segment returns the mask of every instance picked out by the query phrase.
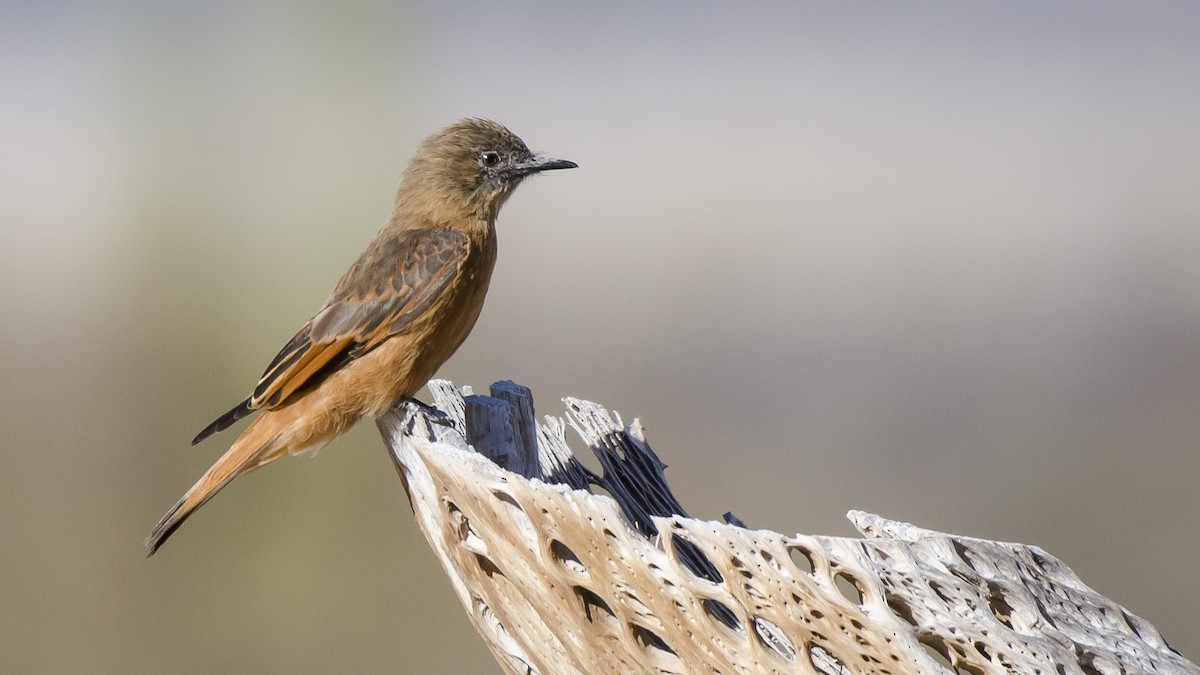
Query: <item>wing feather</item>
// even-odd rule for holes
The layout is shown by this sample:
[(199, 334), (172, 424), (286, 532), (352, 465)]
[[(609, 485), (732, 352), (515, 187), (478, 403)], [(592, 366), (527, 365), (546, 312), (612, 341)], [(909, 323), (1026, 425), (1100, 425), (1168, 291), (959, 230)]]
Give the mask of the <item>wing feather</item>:
[(374, 241), (342, 278), (324, 307), (289, 341), (268, 366), (249, 398), (207, 427), (194, 442), (223, 429), (256, 409), (277, 407), (286, 403), (297, 393), (317, 385), (333, 370), (369, 352), (390, 337), (402, 332), (433, 309), (436, 302), (461, 274), (470, 245), (469, 238), (458, 230), (446, 228), (427, 228), (384, 234)]

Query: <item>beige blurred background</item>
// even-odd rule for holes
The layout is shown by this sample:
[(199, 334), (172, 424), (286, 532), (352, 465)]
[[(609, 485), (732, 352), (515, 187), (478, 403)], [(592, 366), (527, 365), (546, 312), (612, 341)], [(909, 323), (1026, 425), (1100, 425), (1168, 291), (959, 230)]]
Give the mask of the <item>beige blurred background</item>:
[(488, 304), (474, 333), (441, 375), (479, 386), (508, 377), (533, 387), (542, 412), (558, 412), (561, 395), (589, 397), (643, 420), (683, 502), (700, 518), (732, 510), (754, 528), (850, 535), (843, 513), (854, 507), (960, 534), (1037, 544), (1066, 561), (1087, 583), (1155, 624), (1186, 657), (1200, 659), (1194, 567), (1200, 544), (1200, 6), (1183, 3), (949, 3), (792, 6), (441, 4), (436, 10), (375, 1), (299, 8), (288, 2), (140, 3), (27, 2), (0, 7), (0, 425), (0, 672), (216, 673), (496, 672), (421, 538), (375, 429), (366, 424), (315, 458), (287, 461), (232, 484), (147, 562), (140, 543), (159, 516), (224, 449), (232, 433), (190, 449), (191, 435), (246, 394), (270, 357), (321, 304), (337, 278), (382, 222), (409, 152), (423, 136), (464, 115), (497, 118), (538, 148), (581, 164), (526, 184), (500, 215), (501, 254)]

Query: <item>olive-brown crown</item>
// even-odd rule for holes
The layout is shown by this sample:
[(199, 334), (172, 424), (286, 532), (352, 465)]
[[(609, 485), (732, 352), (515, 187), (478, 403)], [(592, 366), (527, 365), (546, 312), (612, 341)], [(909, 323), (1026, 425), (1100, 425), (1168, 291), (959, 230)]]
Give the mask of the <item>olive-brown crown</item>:
[(406, 171), (397, 195), (397, 213), (403, 209), (428, 215), (467, 216), (490, 222), (516, 186), (527, 176), (544, 170), (575, 167), (573, 162), (550, 159), (533, 153), (521, 139), (502, 125), (486, 119), (468, 118), (459, 121), (426, 138), (419, 146)]

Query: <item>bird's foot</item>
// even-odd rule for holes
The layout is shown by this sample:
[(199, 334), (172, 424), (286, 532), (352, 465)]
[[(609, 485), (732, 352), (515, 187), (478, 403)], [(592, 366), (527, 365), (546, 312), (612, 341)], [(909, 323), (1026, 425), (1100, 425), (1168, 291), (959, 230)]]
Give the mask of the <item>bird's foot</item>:
[(445, 412), (437, 408), (418, 399), (410, 397), (406, 402), (417, 408), (428, 417), (430, 422), (448, 427), (454, 429), (456, 425), (454, 420)]

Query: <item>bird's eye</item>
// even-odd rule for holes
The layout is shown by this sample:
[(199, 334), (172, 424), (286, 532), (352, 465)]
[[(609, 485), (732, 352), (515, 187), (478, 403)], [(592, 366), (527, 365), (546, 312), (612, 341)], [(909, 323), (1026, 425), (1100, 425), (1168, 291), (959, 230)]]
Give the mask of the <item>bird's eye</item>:
[(494, 167), (499, 163), (500, 157), (498, 153), (490, 151), (481, 153), (480, 160), (483, 165), (487, 167)]

